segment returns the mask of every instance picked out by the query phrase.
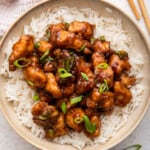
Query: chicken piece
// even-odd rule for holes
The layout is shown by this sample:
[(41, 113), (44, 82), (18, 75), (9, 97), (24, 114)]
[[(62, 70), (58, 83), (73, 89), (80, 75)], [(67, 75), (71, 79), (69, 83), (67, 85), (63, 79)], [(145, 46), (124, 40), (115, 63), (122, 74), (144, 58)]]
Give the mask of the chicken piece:
[[(92, 62), (94, 67), (94, 71), (96, 76), (97, 81), (99, 82), (103, 82), (105, 78), (106, 81), (107, 79), (107, 83), (109, 87), (112, 87), (113, 86), (114, 72), (111, 67), (107, 64), (103, 55), (97, 52), (95, 52), (92, 56)], [(98, 66), (102, 64), (106, 64), (107, 65), (106, 68), (101, 68)]]
[(101, 100), (99, 102), (99, 107), (101, 111), (105, 112), (109, 112), (113, 110), (114, 102), (114, 94), (111, 92), (103, 92), (101, 95)]
[(81, 94), (87, 92), (93, 88), (94, 86), (94, 75), (89, 66), (90, 65), (83, 60), (85, 59), (79, 58), (78, 58), (76, 62), (77, 71), (78, 75), (77, 73), (78, 78), (77, 76), (76, 92), (77, 94)]
[(53, 49), (53, 45), (49, 42), (42, 40), (36, 43), (37, 44), (36, 48), (37, 48), (39, 52), (43, 53), (47, 51), (48, 50), (52, 51), (51, 50)]
[(30, 62), (30, 64), (29, 65), (37, 67), (39, 67), (39, 60), (37, 56), (35, 55), (33, 55), (28, 58)]
[(83, 126), (82, 122), (83, 122), (84, 111), (80, 108), (73, 108), (69, 110), (66, 115), (66, 122), (68, 126), (78, 132), (81, 132)]
[(51, 98), (47, 92), (42, 89), (43, 90), (41, 90), (38, 92), (40, 101), (43, 102), (50, 103), (51, 99)]
[(121, 82), (117, 81), (116, 81), (114, 85), (115, 100), (115, 105), (122, 107), (126, 106), (131, 100), (132, 96), (132, 95), (129, 89), (124, 86)]
[(122, 74), (120, 78), (122, 84), (127, 87), (130, 86), (134, 85), (136, 81), (135, 77), (131, 76), (129, 76), (126, 74)]
[(33, 37), (29, 35), (22, 35), (18, 41), (14, 44), (12, 48), (12, 52), (9, 57), (9, 69), (10, 71), (14, 71), (16, 68), (13, 63), (14, 63), (14, 61), (20, 58), (28, 56), (32, 54), (34, 49), (34, 46)]
[(48, 73), (49, 72), (56, 72), (56, 63), (53, 61), (49, 61), (45, 63), (44, 66), (43, 71)]
[(53, 139), (53, 138), (61, 136), (67, 134), (67, 128), (66, 127), (64, 115), (61, 113), (57, 120), (56, 124), (52, 127), (54, 128), (47, 129), (46, 132), (46, 138), (48, 138)]
[(99, 116), (93, 115), (90, 119), (91, 124), (95, 125), (95, 131), (92, 133), (88, 132), (86, 128), (85, 126), (84, 132), (87, 136), (91, 138), (95, 138), (99, 136), (100, 134), (101, 121)]
[(121, 58), (117, 55), (115, 54), (113, 54), (110, 58), (109, 63), (112, 68), (117, 75), (119, 75), (125, 70), (129, 70), (131, 67), (130, 62), (129, 64), (128, 60), (119, 59)]
[(62, 97), (62, 93), (60, 87), (59, 88), (57, 81), (56, 83), (56, 78), (55, 77), (52, 73), (48, 73), (47, 76), (47, 83), (45, 88), (47, 91), (48, 92), (55, 98), (61, 98)]
[(69, 24), (68, 31), (73, 32), (80, 35), (84, 38), (86, 39), (90, 39), (93, 35), (93, 31), (95, 27), (96, 26), (89, 24), (91, 23), (86, 22), (74, 21), (73, 22)]
[(105, 54), (109, 52), (110, 52), (110, 42), (106, 41), (103, 42), (99, 40), (95, 40), (95, 42), (94, 42), (92, 47), (95, 52), (97, 52)]
[(60, 24), (56, 24), (50, 25), (50, 26), (48, 30), (50, 33), (50, 42), (51, 42), (53, 46), (56, 46), (56, 40), (57, 32), (62, 31), (60, 30), (65, 30), (65, 27), (63, 23), (58, 23)]
[(67, 85), (62, 88), (62, 92), (64, 97), (72, 95), (74, 93), (75, 85), (76, 84), (72, 83), (68, 85)]
[(46, 84), (47, 80), (47, 76), (46, 75), (39, 67), (33, 66), (29, 66), (25, 68), (23, 74), (24, 72), (24, 77), (28, 84), (33, 87), (38, 88), (44, 88)]

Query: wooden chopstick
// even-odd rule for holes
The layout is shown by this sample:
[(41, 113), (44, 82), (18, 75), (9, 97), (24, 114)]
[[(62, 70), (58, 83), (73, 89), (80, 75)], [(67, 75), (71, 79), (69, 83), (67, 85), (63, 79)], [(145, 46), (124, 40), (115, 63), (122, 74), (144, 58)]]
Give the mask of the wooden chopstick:
[(137, 20), (139, 20), (141, 17), (137, 9), (133, 0), (128, 0), (128, 1), (133, 12)]
[(150, 32), (150, 19), (149, 19), (147, 11), (143, 0), (138, 0), (140, 7), (140, 8), (142, 12), (142, 14), (144, 18), (149, 34)]

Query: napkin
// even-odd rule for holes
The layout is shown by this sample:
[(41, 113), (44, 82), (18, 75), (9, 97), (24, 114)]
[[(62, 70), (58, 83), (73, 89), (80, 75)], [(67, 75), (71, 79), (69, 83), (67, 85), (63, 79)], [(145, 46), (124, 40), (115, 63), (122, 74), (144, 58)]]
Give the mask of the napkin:
[(1, 36), (7, 31), (9, 27), (20, 15), (24, 13), (30, 8), (34, 5), (42, 1), (43, 0), (0, 0), (0, 36)]

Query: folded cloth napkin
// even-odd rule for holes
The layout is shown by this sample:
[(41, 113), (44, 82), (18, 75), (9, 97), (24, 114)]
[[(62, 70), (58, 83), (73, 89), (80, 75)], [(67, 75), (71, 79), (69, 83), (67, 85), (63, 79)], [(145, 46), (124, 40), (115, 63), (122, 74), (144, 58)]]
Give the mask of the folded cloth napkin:
[(31, 7), (36, 4), (42, 1), (43, 0), (0, 0), (0, 36), (2, 36), (3, 35), (5, 31), (7, 31), (9, 27), (15, 20), (18, 17), (25, 12)]

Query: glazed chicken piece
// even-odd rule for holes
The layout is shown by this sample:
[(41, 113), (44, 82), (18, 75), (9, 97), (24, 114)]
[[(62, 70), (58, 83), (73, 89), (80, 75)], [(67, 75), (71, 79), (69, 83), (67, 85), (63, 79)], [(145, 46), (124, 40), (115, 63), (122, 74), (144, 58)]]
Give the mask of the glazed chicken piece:
[(22, 35), (18, 41), (14, 44), (12, 48), (12, 52), (9, 57), (9, 69), (10, 71), (14, 71), (16, 68), (13, 63), (14, 63), (14, 61), (20, 58), (28, 56), (32, 54), (34, 49), (34, 44), (33, 37), (29, 35)]
[(129, 64), (128, 59), (122, 59), (116, 54), (114, 54), (110, 57), (109, 62), (109, 63), (112, 68), (117, 75), (121, 74), (124, 70), (129, 70), (131, 67), (130, 62)]
[(66, 122), (68, 126), (78, 132), (82, 132), (81, 131), (83, 127), (83, 123), (82, 125), (83, 120), (84, 112), (81, 108), (73, 108), (69, 110), (66, 115)]
[(47, 79), (46, 88), (45, 86), (46, 91), (50, 93), (54, 98), (61, 98), (62, 97), (62, 93), (60, 87), (59, 87), (55, 77), (53, 73), (48, 73), (47, 75)]
[(56, 70), (56, 66), (57, 64), (53, 61), (49, 61), (45, 63), (43, 69), (43, 71), (47, 73), (52, 72), (56, 72), (57, 68)]
[(71, 83), (67, 85), (62, 88), (62, 92), (64, 97), (65, 97), (69, 96), (73, 94), (75, 89), (75, 84), (73, 83)]
[(43, 53), (47, 51), (48, 50), (52, 51), (51, 50), (53, 49), (53, 45), (49, 42), (42, 40), (40, 41), (35, 43), (35, 47), (37, 48), (40, 53)]
[[(94, 75), (89, 66), (90, 65), (83, 60), (85, 59), (82, 59), (81, 57), (76, 60), (77, 74), (78, 78), (77, 76), (76, 92), (77, 94), (81, 94), (86, 92), (90, 90), (94, 87)], [(86, 76), (87, 78), (84, 77)]]
[(95, 40), (92, 47), (95, 52), (98, 52), (104, 54), (108, 53), (110, 50), (110, 42), (106, 41), (103, 42), (99, 40)]
[(44, 88), (46, 84), (47, 80), (47, 77), (45, 73), (40, 68), (36, 66), (31, 66), (31, 65), (27, 67), (26, 67), (23, 72), (24, 73), (24, 77), (28, 84), (33, 87), (38, 88)]
[(86, 128), (85, 126), (84, 132), (87, 136), (91, 138), (95, 138), (99, 136), (100, 134), (101, 121), (99, 116), (95, 115), (94, 115), (90, 117), (90, 120), (91, 124), (95, 125), (95, 131), (92, 133), (88, 132)]
[[(96, 77), (97, 81), (102, 82), (100, 83), (104, 82), (104, 78), (106, 80), (109, 87), (112, 87), (113, 86), (114, 72), (111, 67), (112, 66), (109, 66), (105, 60), (103, 55), (97, 52), (95, 52), (92, 56), (92, 63), (93, 61), (94, 70)], [(103, 65), (107, 65), (106, 66), (104, 69)]]
[(121, 82), (117, 81), (116, 81), (114, 85), (114, 90), (115, 96), (114, 100), (115, 98), (115, 105), (122, 107), (126, 106), (131, 100), (132, 96), (132, 95), (129, 89), (124, 86)]
[(129, 76), (126, 74), (122, 74), (120, 78), (122, 84), (127, 87), (130, 86), (134, 85), (136, 81), (135, 77), (131, 76)]
[(81, 36), (86, 39), (90, 39), (93, 35), (93, 31), (95, 27), (96, 26), (89, 24), (91, 23), (86, 22), (74, 21), (70, 23), (68, 29), (68, 31), (73, 32), (80, 35)]
[(52, 127), (55, 123), (56, 125), (57, 119), (59, 117), (59, 113), (57, 109), (53, 106), (52, 105), (48, 105), (48, 103), (43, 102), (39, 102), (35, 104), (32, 109), (33, 120), (36, 124), (46, 127)]
[(64, 115), (61, 113), (58, 118), (56, 123), (52, 128), (48, 129), (46, 129), (46, 138), (48, 138), (53, 139), (53, 138), (61, 136), (67, 134), (67, 128), (66, 127)]
[(42, 103), (43, 102), (50, 103), (51, 99), (50, 95), (45, 91), (44, 90), (43, 88), (42, 90), (38, 91), (39, 99)]

